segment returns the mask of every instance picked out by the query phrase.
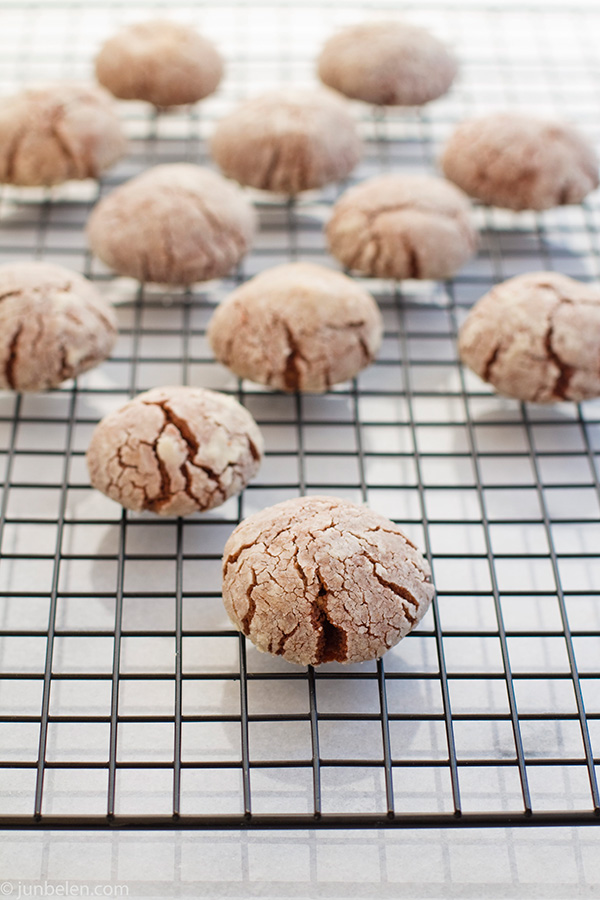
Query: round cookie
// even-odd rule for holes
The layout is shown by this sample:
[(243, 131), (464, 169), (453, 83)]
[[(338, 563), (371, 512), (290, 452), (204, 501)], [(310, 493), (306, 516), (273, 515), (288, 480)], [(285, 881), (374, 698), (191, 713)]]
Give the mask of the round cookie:
[(425, 29), (410, 24), (391, 21), (367, 23), (352, 26), (336, 34), (327, 41), (318, 59), (318, 75), (322, 82), (350, 98), (374, 104), (411, 106), (424, 104), (440, 96), (448, 91), (458, 71), (457, 61), (447, 47)]
[(358, 163), (362, 153), (362, 145), (353, 120), (344, 102), (325, 90), (310, 91), (287, 89), (272, 92), (247, 101), (218, 123), (211, 141), (211, 153), (224, 174), (244, 185), (278, 193), (293, 195), (306, 190), (319, 188), (329, 183), (344, 179)]
[(125, 154), (128, 147), (110, 97), (101, 87), (71, 83), (58, 83), (45, 88), (28, 89), (16, 95), (0, 99), (0, 182), (23, 186), (51, 186), (73, 179), (97, 178)]
[(241, 491), (257, 472), (264, 452), (262, 436), (251, 414), (230, 396), (205, 389), (179, 386), (156, 388), (139, 395), (118, 410), (103, 418), (94, 431), (86, 456), (91, 482), (93, 486), (123, 506), (136, 512), (147, 510), (166, 516), (182, 516), (216, 507)]
[(445, 279), (450, 277), (475, 253), (478, 238), (470, 217), (471, 208), (468, 198), (453, 185), (442, 179), (430, 176), (387, 174), (369, 179), (345, 192), (335, 205), (326, 232), (330, 252), (347, 268), (374, 277), (400, 279)]
[(88, 220), (87, 234), (90, 247), (111, 269), (144, 282), (186, 285), (224, 276), (239, 262), (249, 248), (256, 226), (256, 215), (241, 190), (210, 170), (192, 164), (179, 163), (161, 165), (151, 168), (117, 188), (97, 204)]
[(291, 499), (250, 516), (234, 530), (225, 545), (223, 560), (223, 603), (235, 627), (249, 637), (261, 652), (269, 652), (299, 665), (316, 665), (332, 661), (352, 663), (378, 658), (416, 626), (430, 605), (434, 593), (429, 565), (397, 525), (375, 512), (336, 497), (316, 496)]
[(0, 388), (21, 391), (40, 391), (56, 387), (66, 380), (93, 368), (109, 356), (117, 337), (116, 317), (111, 306), (104, 301), (90, 282), (76, 273), (57, 265), (27, 261), (0, 266)]
[(239, 376), (284, 391), (323, 392), (333, 385), (353, 377), (374, 359), (379, 349), (383, 330), (381, 314), (373, 298), (346, 276), (321, 266), (307, 263), (293, 263), (272, 268), (256, 276), (238, 288), (218, 306), (209, 325), (208, 336), (216, 358)]
[(156, 19), (129, 25), (107, 40), (102, 47), (95, 61), (96, 77), (113, 95), (121, 99), (147, 101), (160, 108), (193, 103), (213, 93), (216, 89), (223, 75), (223, 60), (213, 44), (190, 27), (168, 20)]
[(561, 205), (578, 204), (598, 185), (598, 158), (588, 139), (571, 125), (511, 112), (492, 114), (460, 123), (447, 142), (440, 162), (445, 175), (471, 196), (486, 204), (516, 210), (543, 210)]
[(553, 272), (538, 272), (518, 276), (498, 285), (478, 301), (468, 315), (459, 332), (459, 351), (461, 359), (484, 380), (492, 384), (499, 393), (525, 401), (548, 403), (562, 400), (579, 401), (600, 396), (600, 290)]

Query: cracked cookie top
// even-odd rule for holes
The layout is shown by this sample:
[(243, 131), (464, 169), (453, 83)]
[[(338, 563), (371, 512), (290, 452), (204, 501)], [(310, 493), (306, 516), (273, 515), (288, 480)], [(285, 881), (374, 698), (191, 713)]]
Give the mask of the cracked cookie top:
[(216, 358), (239, 376), (285, 391), (324, 392), (332, 385), (350, 379), (373, 361), (379, 349), (383, 330), (381, 315), (374, 299), (348, 277), (319, 265), (304, 263), (294, 263), (274, 267), (256, 276), (238, 288), (217, 307), (209, 326), (208, 335)]
[(181, 516), (214, 508), (241, 491), (257, 472), (263, 455), (263, 438), (251, 414), (232, 397), (206, 389), (180, 386), (155, 388), (137, 396), (123, 407), (102, 419), (94, 431), (87, 453), (87, 462), (92, 485), (123, 506), (137, 512), (147, 510), (163, 515)]
[(90, 85), (65, 82), (38, 89), (27, 89), (16, 95), (0, 99), (0, 182), (23, 186), (51, 186), (73, 179), (96, 178), (124, 155), (128, 147), (110, 95), (102, 88)]
[(598, 158), (592, 145), (584, 135), (571, 125), (513, 112), (491, 114), (461, 122), (448, 141), (440, 160), (445, 175), (471, 196), (486, 204), (514, 210), (542, 210), (562, 205), (579, 203), (598, 186)]
[(99, 294), (93, 284), (78, 274), (60, 266), (47, 263), (29, 261), (0, 266), (0, 388), (21, 391), (47, 390), (97, 365), (110, 354), (117, 336), (116, 318), (113, 309)]
[(247, 518), (234, 530), (225, 545), (223, 560), (223, 602), (234, 625), (260, 649), (301, 665), (315, 665), (333, 661), (348, 663), (378, 658), (415, 627), (428, 609), (434, 594), (429, 565), (415, 546), (395, 524), (375, 512), (336, 497), (314, 496), (297, 498), (277, 504)]
[(600, 290), (554, 272), (539, 272), (522, 275), (501, 283), (478, 301), (468, 315), (459, 332), (459, 351), (462, 361), (471, 368), (484, 380), (492, 384), (499, 393), (525, 401), (548, 403), (563, 400), (578, 401), (600, 396)]
[(240, 189), (208, 169), (191, 164), (178, 163), (160, 165), (147, 170), (114, 190), (97, 204), (88, 220), (87, 235), (91, 249), (113, 270), (143, 282), (185, 285), (224, 276), (238, 263), (248, 250), (256, 229), (256, 214)]
[(213, 44), (189, 26), (163, 19), (154, 19), (129, 25), (107, 40), (99, 51), (95, 64), (97, 80), (116, 97), (127, 100), (145, 100), (159, 107), (165, 107), (193, 103), (215, 92), (223, 74), (223, 60)]
[(244, 185), (278, 193), (293, 195), (309, 189), (315, 189), (344, 178), (354, 169), (362, 154), (362, 144), (346, 102), (327, 90), (286, 89), (268, 93), (247, 101), (219, 122), (211, 141), (211, 154), (224, 174)]
[(471, 220), (471, 205), (465, 194), (444, 179), (423, 175), (386, 174), (369, 179), (346, 191), (334, 206), (326, 231), (330, 251), (346, 268), (374, 277), (400, 279), (443, 279), (451, 277), (476, 251), (477, 235)]
[(448, 48), (428, 31), (412, 24), (389, 21), (354, 25), (336, 34), (327, 41), (318, 60), (318, 74), (322, 82), (351, 98), (379, 105), (422, 105), (440, 96), (448, 91), (458, 71), (457, 61)]

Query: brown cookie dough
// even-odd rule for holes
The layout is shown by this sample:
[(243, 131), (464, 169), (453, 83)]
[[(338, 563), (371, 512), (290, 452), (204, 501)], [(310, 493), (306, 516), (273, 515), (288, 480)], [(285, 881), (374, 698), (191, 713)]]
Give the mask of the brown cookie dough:
[(120, 186), (97, 204), (88, 220), (87, 235), (91, 249), (113, 270), (145, 282), (186, 285), (224, 276), (239, 262), (249, 248), (256, 226), (256, 214), (240, 189), (210, 170), (192, 164), (178, 163), (155, 166)]
[(159, 107), (167, 107), (193, 103), (215, 92), (223, 74), (223, 60), (213, 44), (190, 27), (168, 20), (156, 19), (127, 26), (105, 42), (97, 56), (95, 65), (98, 81), (117, 97), (126, 100), (145, 100)]
[(458, 66), (456, 59), (446, 46), (425, 29), (410, 24), (391, 21), (367, 23), (352, 26), (331, 37), (324, 46), (318, 61), (318, 74), (322, 82), (350, 98), (380, 105), (423, 105), (447, 92), (457, 74)]
[(325, 90), (309, 91), (287, 89), (269, 93), (248, 101), (218, 123), (211, 142), (211, 153), (224, 174), (245, 185), (278, 193), (294, 195), (302, 191), (319, 188), (329, 183), (345, 178), (357, 164), (362, 154), (362, 145), (353, 120), (344, 102)]
[(469, 199), (453, 185), (443, 179), (421, 175), (386, 174), (369, 179), (345, 192), (335, 205), (326, 232), (330, 251), (345, 267), (373, 277), (401, 279), (445, 279), (450, 277), (475, 253), (478, 239), (470, 215)]
[(117, 336), (116, 318), (112, 307), (102, 299), (92, 284), (80, 275), (58, 265), (29, 261), (0, 266), (0, 388), (21, 391), (37, 391), (50, 389), (92, 368), (109, 356)]
[(45, 88), (26, 90), (14, 96), (0, 99), (0, 182), (23, 186), (51, 186), (73, 179), (97, 178), (125, 154), (127, 145), (110, 96), (100, 87), (71, 83), (58, 83)]
[(548, 403), (563, 400), (578, 401), (600, 396), (600, 290), (553, 272), (539, 272), (518, 276), (500, 284), (478, 301), (468, 315), (459, 332), (459, 352), (462, 360), (484, 380), (490, 382), (499, 393), (526, 401)]
[(445, 175), (470, 195), (485, 204), (516, 210), (543, 210), (561, 205), (578, 204), (598, 185), (598, 158), (588, 139), (571, 125), (555, 121), (548, 121), (517, 113), (496, 113), (462, 122), (450, 137), (440, 161)]
[(305, 263), (293, 263), (275, 267), (256, 276), (238, 288), (218, 306), (209, 325), (208, 336), (217, 359), (241, 377), (285, 391), (323, 392), (333, 385), (351, 378), (373, 361), (380, 347), (383, 328), (381, 315), (374, 299), (346, 276), (321, 266)]
[(123, 407), (102, 419), (94, 431), (87, 453), (87, 462), (92, 485), (123, 506), (136, 512), (147, 510), (166, 516), (182, 516), (216, 507), (241, 491), (257, 472), (264, 452), (262, 436), (251, 414), (230, 396), (205, 389), (179, 386), (156, 388), (138, 395)]
[(434, 595), (428, 563), (399, 527), (373, 511), (335, 497), (315, 496), (288, 500), (250, 516), (235, 529), (225, 545), (223, 560), (223, 603), (232, 621), (262, 652), (269, 652), (301, 665), (315, 665), (332, 661), (349, 663), (378, 658), (415, 627), (426, 612)]

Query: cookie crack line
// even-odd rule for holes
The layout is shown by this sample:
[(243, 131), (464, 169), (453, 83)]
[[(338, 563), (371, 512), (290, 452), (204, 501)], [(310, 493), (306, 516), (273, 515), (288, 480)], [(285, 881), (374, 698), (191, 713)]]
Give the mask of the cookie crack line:
[[(383, 578), (376, 570), (376, 566), (373, 562), (373, 574), (376, 580), (384, 587), (388, 589), (397, 596), (405, 600), (418, 612), (419, 605), (412, 593), (405, 588)], [(418, 621), (417, 617), (410, 613), (404, 604), (402, 604), (403, 614), (412, 626), (416, 625)]]
[(248, 637), (251, 627), (252, 621), (256, 612), (256, 602), (253, 597), (253, 591), (257, 584), (257, 578), (255, 570), (251, 566), (250, 570), (252, 574), (252, 582), (246, 587), (246, 595), (248, 602), (248, 609), (240, 623), (242, 631)]
[(282, 321), (281, 323), (285, 333), (289, 350), (287, 355), (283, 372), (283, 376), (285, 387), (289, 390), (296, 390), (300, 387), (301, 375), (298, 364), (298, 360), (306, 361), (300, 349), (297, 341), (287, 323)]
[(286, 646), (289, 640), (293, 637), (300, 627), (301, 622), (298, 622), (291, 631), (287, 633), (283, 632), (277, 647), (274, 651), (272, 651), (270, 647), (270, 652), (275, 652), (274, 655), (282, 656), (284, 654)]
[(161, 478), (160, 494), (152, 503), (151, 510), (155, 511), (165, 505), (171, 498), (171, 479), (167, 469), (158, 451), (158, 444), (169, 423), (175, 427), (188, 449), (188, 458), (181, 463), (180, 471), (185, 483), (184, 491), (198, 506), (198, 501), (193, 492), (191, 477), (187, 467), (188, 463), (195, 465), (200, 468), (220, 487), (220, 482), (216, 473), (208, 467), (199, 465), (194, 462), (199, 450), (199, 445), (187, 423), (175, 414), (169, 406), (167, 401), (158, 402), (153, 401), (145, 405), (154, 405), (161, 409), (165, 418), (162, 428), (153, 444), (153, 448)]
[(19, 154), (20, 147), (26, 136), (28, 129), (28, 123), (16, 131), (6, 155), (5, 170), (5, 182), (10, 183), (14, 182), (16, 168), (16, 164)]
[(18, 352), (18, 345), (21, 334), (24, 328), (23, 322), (16, 329), (11, 339), (8, 350), (8, 354), (5, 362), (4, 373), (5, 381), (11, 389), (15, 389), (15, 367), (17, 362)]
[(502, 344), (499, 342), (495, 347), (492, 352), (485, 365), (484, 370), (482, 374), (482, 379), (487, 382), (490, 382), (491, 376), (491, 371), (493, 367), (497, 361), (500, 354), (502, 350)]
[(562, 400), (566, 399), (566, 394), (569, 388), (570, 381), (576, 368), (564, 362), (556, 352), (552, 344), (554, 327), (551, 319), (546, 333), (544, 345), (549, 359), (558, 368), (559, 372), (552, 389), (552, 394)]
[(319, 635), (315, 655), (315, 664), (319, 665), (323, 663), (335, 661), (340, 662), (346, 661), (348, 654), (348, 643), (347, 634), (344, 630), (332, 622), (327, 604), (327, 599), (329, 595), (329, 590), (318, 568), (316, 574), (319, 590), (311, 605), (311, 621), (315, 632)]
[[(63, 154), (67, 163), (70, 167), (70, 171), (80, 174), (80, 168), (77, 160), (67, 141), (59, 130), (60, 121), (64, 121), (65, 108), (63, 104), (59, 104), (51, 113), (49, 125), (51, 135), (55, 140)], [(97, 173), (90, 171), (89, 165), (86, 169), (85, 174), (95, 177)]]
[(276, 170), (279, 165), (282, 153), (282, 147), (277, 143), (272, 147), (272, 152), (268, 160), (264, 171), (260, 179), (260, 185), (263, 190), (268, 190)]

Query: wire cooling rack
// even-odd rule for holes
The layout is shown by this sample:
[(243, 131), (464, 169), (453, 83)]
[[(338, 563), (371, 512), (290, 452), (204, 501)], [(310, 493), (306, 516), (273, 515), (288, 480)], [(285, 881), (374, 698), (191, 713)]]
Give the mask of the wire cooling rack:
[[(154, 163), (181, 160), (208, 162), (206, 139), (216, 119), (243, 98), (279, 83), (312, 83), (315, 52), (331, 31), (366, 15), (360, 3), (238, 4), (88, 3), (0, 3), (0, 87), (5, 93), (25, 83), (90, 76), (90, 60), (104, 36), (153, 9), (196, 24), (217, 41), (228, 61), (228, 78), (217, 96), (192, 109), (155, 118), (143, 104), (121, 105), (133, 152), (99, 184), (72, 183), (49, 192), (3, 188), (0, 212), (0, 261), (45, 258), (83, 271), (117, 304), (121, 335), (115, 354), (102, 367), (46, 395), (0, 394), (0, 456), (4, 483), (0, 511), (0, 826), (172, 828), (552, 824), (596, 822), (600, 803), (596, 768), (600, 760), (600, 403), (541, 407), (500, 399), (458, 363), (455, 334), (470, 305), (496, 282), (520, 272), (550, 268), (590, 281), (600, 276), (600, 199), (541, 215), (477, 209), (482, 238), (479, 256), (449, 283), (364, 281), (382, 306), (386, 329), (381, 356), (367, 372), (322, 396), (285, 396), (237, 380), (213, 360), (204, 334), (213, 306), (239, 282), (275, 263), (301, 258), (335, 266), (325, 249), (321, 227), (344, 184), (286, 203), (256, 193), (262, 227), (255, 247), (234, 277), (186, 291), (158, 292), (115, 277), (88, 256), (82, 230), (96, 196)], [(438, 598), (418, 629), (377, 663), (302, 669), (260, 654), (229, 626), (219, 597), (221, 548), (237, 521), (264, 506), (303, 493), (329, 492), (364, 502), (402, 524), (432, 561)], [(594, 140), (600, 137), (600, 68), (593, 37), (600, 27), (600, 10), (584, 7), (420, 3), (403, 13), (454, 43), (463, 61), (461, 79), (450, 95), (419, 111), (391, 110), (384, 116), (356, 104), (368, 152), (353, 181), (386, 170), (430, 171), (450, 128), (464, 116), (508, 106), (570, 117)], [(232, 392), (252, 411), (264, 433), (268, 452), (258, 477), (242, 495), (209, 514), (172, 521), (127, 513), (89, 487), (83, 460), (94, 423), (140, 389), (186, 382)], [(368, 15), (396, 15), (392, 3), (369, 3)]]

